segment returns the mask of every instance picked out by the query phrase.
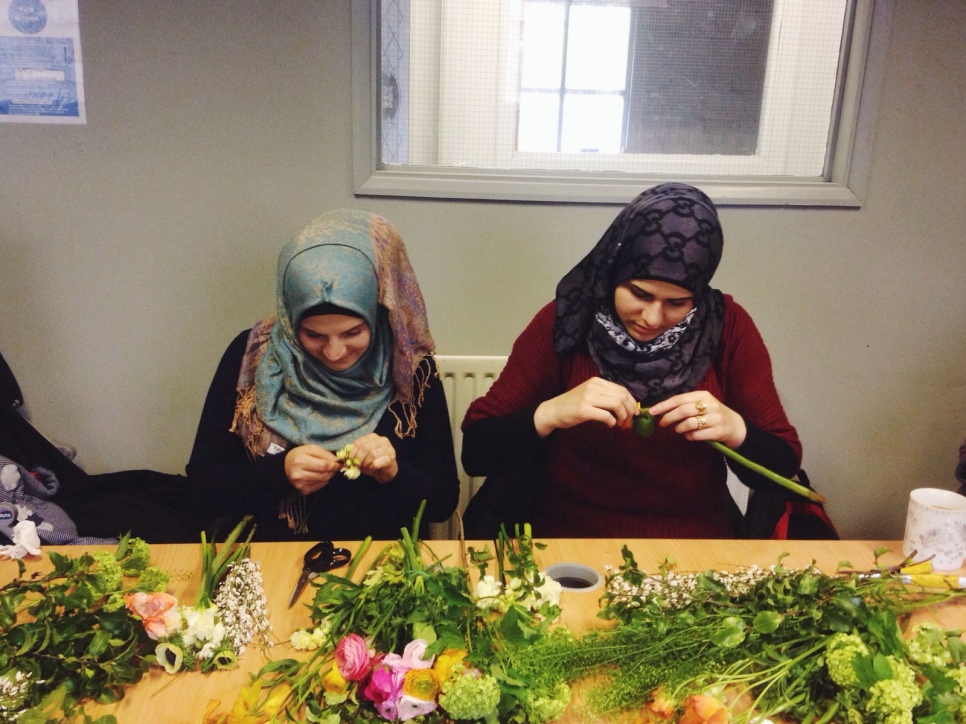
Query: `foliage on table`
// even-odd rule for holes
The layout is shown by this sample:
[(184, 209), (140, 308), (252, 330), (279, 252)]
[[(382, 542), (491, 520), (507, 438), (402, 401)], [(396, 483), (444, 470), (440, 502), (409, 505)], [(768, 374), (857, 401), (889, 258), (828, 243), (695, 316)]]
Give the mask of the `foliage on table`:
[[(468, 571), (438, 558), (431, 548), (404, 528), (401, 539), (384, 548), (357, 581), (354, 574), (371, 541), (365, 541), (346, 575), (322, 574), (310, 611), (312, 626), (291, 636), (296, 648), (313, 650), (307, 660), (286, 659), (265, 665), (252, 685), (243, 690), (229, 713), (217, 713), (214, 701), (205, 722), (225, 724), (288, 720), (330, 723), (411, 720), (422, 722), (470, 721), (535, 723), (555, 720), (570, 699), (569, 687), (559, 682), (546, 689), (520, 676), (508, 666), (512, 655), (544, 637), (559, 614), (559, 584), (540, 574), (534, 560), (529, 526), (512, 538), (501, 534), (496, 552), (468, 550), (480, 578), (472, 588)], [(419, 514), (411, 530), (419, 531)]]
[(149, 565), (149, 547), (142, 539), (122, 537), (115, 551), (98, 551), (71, 557), (54, 552), (48, 554), (54, 570), (47, 574), (26, 576), (26, 565), (18, 559), (18, 578), (0, 588), (0, 721), (15, 721), (32, 724), (77, 714), (86, 700), (109, 704), (124, 697), (124, 686), (138, 682), (154, 660), (154, 645), (137, 619), (125, 607), (125, 594), (159, 592), (166, 587), (168, 576), (158, 568)]
[(732, 572), (677, 573), (670, 558), (654, 576), (640, 570), (626, 546), (622, 567), (609, 573), (600, 616), (620, 622), (616, 628), (576, 637), (564, 633), (548, 637), (522, 653), (514, 666), (545, 686), (604, 673), (604, 683), (595, 685), (587, 698), (595, 715), (636, 709), (652, 721), (676, 721), (684, 724), (754, 722), (765, 716), (819, 724), (828, 722), (902, 724), (943, 724), (966, 721), (966, 649), (957, 632), (930, 625), (917, 626), (905, 639), (902, 625), (911, 611), (962, 596), (961, 590), (930, 590), (903, 584), (896, 569), (877, 565), (885, 549), (876, 551), (876, 569), (866, 573), (842, 570), (852, 565), (844, 561), (836, 574), (825, 575), (813, 566), (803, 570), (787, 569), (779, 562), (767, 570), (751, 567)]
[[(39, 724), (52, 720), (90, 719), (83, 709), (84, 702), (110, 704), (123, 698), (125, 687), (139, 681), (151, 665), (162, 665), (170, 671), (198, 666), (202, 671), (231, 666), (253, 636), (268, 637), (260, 575), (248, 557), (250, 539), (237, 542), (248, 520), (241, 521), (219, 550), (202, 535), (202, 576), (200, 597), (194, 606), (178, 607), (176, 598), (164, 592), (170, 577), (156, 566), (149, 566), (150, 548), (144, 540), (123, 535), (115, 551), (96, 551), (73, 557), (50, 551), (51, 573), (26, 575), (26, 565), (18, 559), (18, 578), (0, 589), (0, 722)], [(104, 715), (98, 722), (115, 722), (114, 716)], [(177, 668), (169, 657), (177, 655)]]
[(176, 597), (166, 593), (135, 594), (125, 597), (128, 608), (141, 618), (149, 637), (157, 642), (155, 653), (157, 661), (169, 673), (198, 669), (203, 672), (233, 668), (252, 640), (265, 647), (271, 647), (271, 629), (267, 616), (267, 606), (259, 565), (249, 557), (253, 527), (244, 541), (240, 539), (251, 518), (245, 518), (229, 533), (219, 551), (214, 541), (208, 543), (204, 531), (201, 536), (202, 568), (200, 591), (194, 604), (179, 606)]

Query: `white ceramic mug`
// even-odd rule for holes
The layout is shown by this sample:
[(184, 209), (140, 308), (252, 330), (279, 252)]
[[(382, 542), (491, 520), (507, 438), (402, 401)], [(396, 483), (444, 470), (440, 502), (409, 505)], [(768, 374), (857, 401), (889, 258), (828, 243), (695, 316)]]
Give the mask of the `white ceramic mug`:
[(907, 557), (915, 554), (914, 561), (921, 561), (931, 556), (933, 570), (954, 570), (961, 567), (966, 556), (966, 497), (948, 490), (933, 488), (917, 488), (910, 493), (903, 545), (903, 555)]

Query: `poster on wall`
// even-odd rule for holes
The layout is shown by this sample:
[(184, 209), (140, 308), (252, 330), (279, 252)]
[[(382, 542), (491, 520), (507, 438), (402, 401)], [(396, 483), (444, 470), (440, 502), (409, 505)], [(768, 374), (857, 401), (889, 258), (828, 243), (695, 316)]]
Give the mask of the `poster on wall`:
[(0, 122), (82, 124), (86, 122), (77, 0), (0, 0)]

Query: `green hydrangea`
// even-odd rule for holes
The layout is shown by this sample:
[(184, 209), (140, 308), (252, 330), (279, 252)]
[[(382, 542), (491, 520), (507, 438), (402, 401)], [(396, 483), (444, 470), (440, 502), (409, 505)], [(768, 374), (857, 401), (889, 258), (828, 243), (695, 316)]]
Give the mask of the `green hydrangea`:
[(106, 551), (96, 551), (90, 554), (96, 563), (93, 572), (93, 585), (100, 593), (111, 593), (120, 590), (123, 577), (121, 566), (115, 558), (113, 553)]
[(857, 655), (868, 656), (869, 650), (859, 636), (855, 634), (845, 634), (839, 633), (830, 638), (826, 651), (826, 665), (830, 678), (841, 687), (858, 686), (858, 680), (853, 665), (853, 661)]
[(563, 714), (571, 698), (571, 689), (566, 683), (560, 682), (553, 691), (537, 697), (531, 690), (528, 696), (527, 708), (530, 720), (536, 724), (555, 721)]
[(498, 705), (501, 694), (498, 682), (491, 676), (482, 674), (475, 670), (468, 670), (463, 675), (454, 677), (442, 684), (442, 692), (439, 698), (439, 705), (456, 720), (475, 720), (484, 718), (491, 714)]
[(867, 712), (876, 715), (876, 719), (883, 724), (913, 724), (912, 709), (922, 702), (922, 693), (915, 681), (915, 671), (905, 662), (890, 656), (887, 657), (895, 677), (877, 682), (871, 687), (869, 701), (866, 708)]
[(138, 578), (137, 589), (147, 592), (162, 592), (166, 590), (169, 579), (169, 575), (157, 566), (148, 566), (143, 570)]
[(958, 667), (949, 669), (944, 672), (957, 683), (956, 693), (961, 696), (966, 697), (966, 667)]
[(116, 592), (110, 594), (102, 606), (102, 610), (106, 612), (111, 612), (119, 610), (125, 606), (125, 600), (123, 594)]
[(128, 549), (127, 554), (121, 562), (124, 574), (130, 576), (136, 576), (147, 567), (150, 559), (150, 551), (148, 543), (139, 538), (131, 538), (128, 542)]
[(931, 664), (940, 668), (945, 667), (951, 660), (945, 645), (946, 635), (944, 629), (934, 623), (924, 623), (914, 628), (914, 636), (907, 644), (908, 657), (915, 663), (921, 665)]

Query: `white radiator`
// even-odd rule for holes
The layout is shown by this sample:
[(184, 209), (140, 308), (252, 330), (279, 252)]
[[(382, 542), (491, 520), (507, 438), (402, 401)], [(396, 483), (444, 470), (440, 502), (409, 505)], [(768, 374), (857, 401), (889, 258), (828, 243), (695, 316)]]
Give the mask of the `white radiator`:
[[(463, 356), (437, 355), (436, 358), (447, 401), (460, 481), (460, 493), (458, 512), (462, 515), (472, 496), (483, 482), (482, 478), (469, 477), (464, 471), (460, 459), (462, 440), (461, 424), (470, 402), (485, 394), (500, 373), (507, 360), (507, 356)], [(455, 514), (447, 522), (431, 524), (430, 531), (432, 539), (456, 539), (460, 534)]]

